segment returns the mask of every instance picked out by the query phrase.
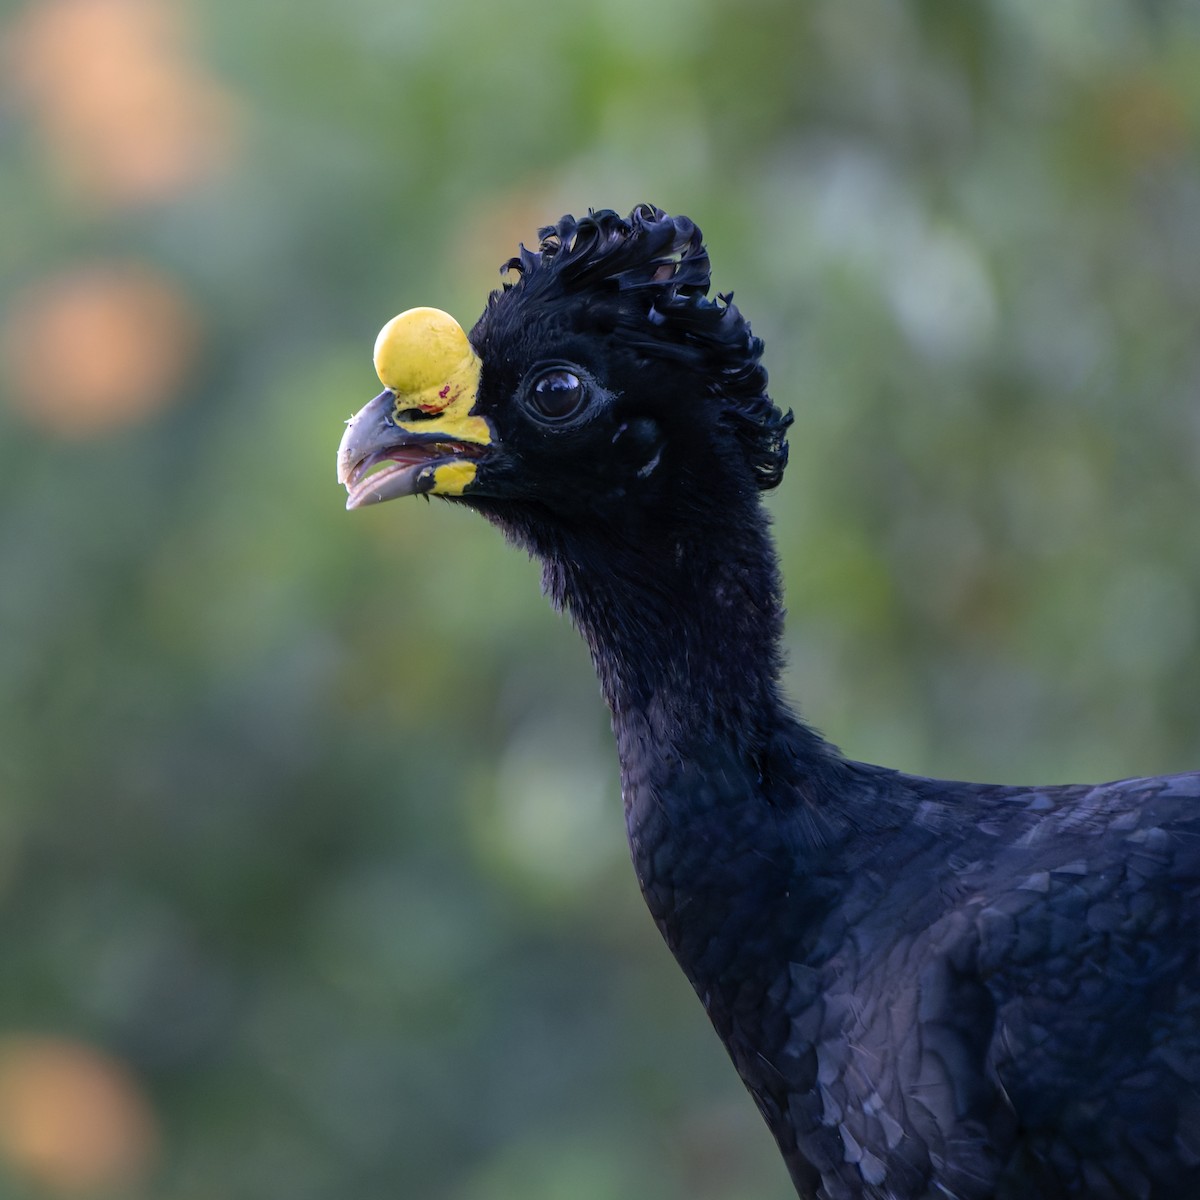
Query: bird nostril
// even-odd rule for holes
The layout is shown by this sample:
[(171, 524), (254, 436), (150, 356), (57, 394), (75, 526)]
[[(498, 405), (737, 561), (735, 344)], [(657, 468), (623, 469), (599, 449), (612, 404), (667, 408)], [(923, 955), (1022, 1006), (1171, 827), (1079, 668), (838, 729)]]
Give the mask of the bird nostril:
[(404, 424), (426, 422), (430, 421), (442, 415), (446, 411), (443, 406), (435, 407), (427, 405), (423, 406), (412, 406), (404, 408), (397, 408), (392, 415), (392, 423), (397, 424)]

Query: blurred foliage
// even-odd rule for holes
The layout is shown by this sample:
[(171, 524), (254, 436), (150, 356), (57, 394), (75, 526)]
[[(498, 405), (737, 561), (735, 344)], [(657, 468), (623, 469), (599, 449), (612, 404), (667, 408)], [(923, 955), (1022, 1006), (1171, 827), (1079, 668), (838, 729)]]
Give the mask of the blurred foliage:
[(1187, 0), (1037, 2), (614, 0), (552, 11), (529, 0), (350, 0), (327, 6), (157, 0), (28, 0), (0, 20), (0, 872), (0, 1192), (6, 1196), (314, 1198), (782, 1197), (790, 1192), (767, 1135), (645, 915), (626, 861), (611, 737), (582, 646), (538, 597), (537, 570), (466, 512), (413, 502), (346, 516), (332, 468), (342, 421), (375, 391), (369, 353), (376, 328), (399, 308), (434, 303), (470, 322), (514, 245), (563, 212), (652, 201), (703, 225), (717, 270), (765, 339), (774, 396), (797, 411), (791, 470), (772, 506), (790, 588), (789, 686), (811, 718), (850, 754), (921, 772), (1018, 782), (1092, 779), (1200, 766), (1200, 539), (1200, 20)]

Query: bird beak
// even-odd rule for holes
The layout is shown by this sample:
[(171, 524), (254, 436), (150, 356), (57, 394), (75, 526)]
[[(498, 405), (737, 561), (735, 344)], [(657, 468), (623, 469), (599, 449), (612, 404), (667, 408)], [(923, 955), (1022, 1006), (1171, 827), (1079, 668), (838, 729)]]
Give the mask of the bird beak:
[(496, 437), (489, 421), (473, 412), (480, 380), (480, 361), (462, 328), (448, 314), (432, 308), (416, 308), (401, 314), (386, 324), (376, 340), (374, 359), (377, 372), (386, 389), (349, 420), (338, 451), (338, 481), (348, 490), (347, 509), (355, 509), (402, 496), (418, 494), (461, 495), (475, 479), (480, 461)]

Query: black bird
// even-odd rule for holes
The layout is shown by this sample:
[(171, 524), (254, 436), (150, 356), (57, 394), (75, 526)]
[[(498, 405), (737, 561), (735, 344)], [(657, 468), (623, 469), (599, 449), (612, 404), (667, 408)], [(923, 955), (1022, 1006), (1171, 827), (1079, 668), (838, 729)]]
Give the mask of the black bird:
[(386, 325), (375, 347), (383, 391), (349, 423), (338, 456), (349, 509), (408, 494), (439, 494), (478, 511), (543, 562), (545, 589), (585, 636), (613, 719), (631, 856), (647, 904), (778, 1142), (798, 1192), (807, 1198), (1189, 1200), (1200, 1193), (1200, 775), (1033, 789), (931, 780), (849, 760), (798, 719), (779, 693), (782, 587), (760, 495), (781, 481), (790, 419), (767, 397), (761, 345), (728, 295), (709, 300), (710, 261), (695, 224), (644, 205), (625, 218), (609, 210), (561, 220), (505, 265), (514, 279), (492, 295), (470, 335), (437, 309), (413, 309)]

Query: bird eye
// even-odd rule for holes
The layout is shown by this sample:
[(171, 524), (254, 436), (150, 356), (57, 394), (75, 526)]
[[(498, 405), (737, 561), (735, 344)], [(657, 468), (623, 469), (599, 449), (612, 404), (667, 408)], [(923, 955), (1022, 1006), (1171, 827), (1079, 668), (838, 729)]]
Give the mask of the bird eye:
[(555, 368), (547, 371), (538, 378), (530, 394), (530, 404), (539, 416), (545, 419), (557, 421), (572, 417), (582, 408), (586, 400), (586, 389), (579, 376), (564, 368)]

